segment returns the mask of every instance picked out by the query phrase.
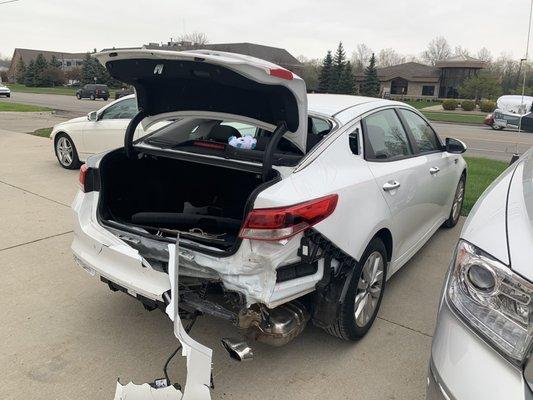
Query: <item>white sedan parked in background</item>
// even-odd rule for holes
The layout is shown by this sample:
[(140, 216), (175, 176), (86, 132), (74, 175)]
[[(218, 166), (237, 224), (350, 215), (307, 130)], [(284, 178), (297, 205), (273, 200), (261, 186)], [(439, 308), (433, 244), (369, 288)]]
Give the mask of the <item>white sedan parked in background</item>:
[[(91, 112), (86, 116), (75, 118), (57, 125), (53, 129), (50, 137), (53, 142), (56, 156), (61, 166), (68, 169), (76, 169), (91, 155), (122, 146), (124, 145), (124, 133), (129, 122), (138, 113), (135, 95), (129, 95), (115, 101), (96, 111)], [(136, 132), (136, 138), (142, 136), (143, 132), (142, 127), (139, 126)]]
[(533, 399), (533, 361), (531, 352), (533, 339), (533, 149), (524, 155), (512, 165), (489, 187), (476, 204), (464, 226), (444, 286), (435, 333), (433, 339), (428, 380), (427, 400), (464, 400), (468, 399), (503, 400)]

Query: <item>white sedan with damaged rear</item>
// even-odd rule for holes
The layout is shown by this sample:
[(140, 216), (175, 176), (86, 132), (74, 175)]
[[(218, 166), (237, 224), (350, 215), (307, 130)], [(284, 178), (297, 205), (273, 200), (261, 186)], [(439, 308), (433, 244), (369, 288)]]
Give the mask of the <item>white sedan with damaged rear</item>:
[[(457, 223), (463, 199), (467, 169), (461, 154), (465, 144), (450, 138), (444, 144), (426, 119), (415, 109), (403, 103), (364, 97), (319, 94), (307, 95), (304, 81), (289, 71), (265, 61), (236, 54), (205, 51), (176, 52), (129, 50), (105, 52), (96, 55), (114, 78), (135, 86), (139, 111), (126, 129), (124, 147), (90, 157), (80, 171), (81, 189), (74, 200), (75, 232), (72, 248), (77, 262), (111, 287), (138, 298), (149, 309), (164, 308), (170, 303), (169, 246), (176, 246), (179, 268), (179, 307), (184, 316), (198, 312), (230, 320), (248, 340), (255, 340), (282, 346), (296, 337), (309, 321), (342, 339), (356, 340), (369, 330), (378, 312), (386, 282), (441, 226), (452, 227)], [(145, 129), (162, 120), (175, 121), (133, 142), (136, 126), (141, 123)], [(231, 354), (240, 358), (239, 343), (225, 342)]]

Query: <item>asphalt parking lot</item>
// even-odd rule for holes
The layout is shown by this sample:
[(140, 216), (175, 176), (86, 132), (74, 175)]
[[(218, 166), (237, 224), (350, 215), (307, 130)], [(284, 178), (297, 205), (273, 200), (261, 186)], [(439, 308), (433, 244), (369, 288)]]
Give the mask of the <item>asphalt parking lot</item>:
[[(3, 339), (0, 354), (0, 399), (113, 399), (116, 378), (124, 382), (131, 380), (140, 383), (161, 377), (164, 362), (177, 345), (170, 322), (162, 312), (146, 312), (139, 303), (125, 295), (111, 292), (107, 287), (75, 265), (69, 248), (72, 239), (70, 203), (77, 189), (77, 171), (63, 170), (54, 159), (50, 140), (17, 132), (17, 121), (5, 122), (5, 116), (0, 115), (0, 260), (3, 277), (0, 281), (0, 300), (3, 305), (3, 322), (0, 326), (0, 335)], [(213, 349), (214, 399), (424, 399), (426, 370), (441, 286), (453, 248), (460, 230), (459, 226), (452, 230), (440, 230), (417, 255), (388, 282), (380, 314), (369, 334), (357, 343), (343, 342), (310, 325), (294, 342), (282, 348), (254, 345), (255, 359), (243, 365), (231, 360), (219, 344), (219, 337), (236, 335), (229, 323), (206, 317), (200, 318), (191, 334), (197, 340)], [(185, 375), (185, 360), (178, 356), (170, 366), (170, 376), (183, 384)]]

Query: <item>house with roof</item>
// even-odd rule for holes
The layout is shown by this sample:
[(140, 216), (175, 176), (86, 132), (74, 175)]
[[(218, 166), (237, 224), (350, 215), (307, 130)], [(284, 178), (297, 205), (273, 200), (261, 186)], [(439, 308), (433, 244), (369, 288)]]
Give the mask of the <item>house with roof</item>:
[[(415, 62), (409, 62), (377, 69), (378, 78), (380, 82), (380, 92), (381, 96), (396, 98), (434, 99), (441, 98), (459, 98), (458, 88), (467, 78), (475, 75), (482, 69), (486, 67), (486, 63), (468, 56), (462, 55), (453, 57), (437, 62), (435, 66), (431, 66)], [(364, 82), (364, 74), (358, 74), (355, 79), (359, 87)]]
[(76, 68), (81, 68), (84, 59), (87, 53), (74, 53), (54, 51), (19, 48), (15, 48), (12, 58), (10, 66), (7, 72), (8, 79), (11, 83), (15, 81), (16, 71), (19, 60), (22, 60), (27, 67), (31, 60), (35, 60), (39, 54), (43, 54), (44, 57), (49, 63), (55, 55), (56, 60), (61, 61), (61, 70), (67, 71)]
[(276, 47), (247, 42), (237, 43), (203, 44), (198, 44), (182, 41), (180, 42), (169, 42), (166, 44), (151, 43), (143, 46), (143, 48), (149, 49), (170, 50), (181, 51), (195, 49), (204, 49), (242, 54), (262, 59), (274, 63), (299, 75), (303, 69), (303, 64), (285, 49)]

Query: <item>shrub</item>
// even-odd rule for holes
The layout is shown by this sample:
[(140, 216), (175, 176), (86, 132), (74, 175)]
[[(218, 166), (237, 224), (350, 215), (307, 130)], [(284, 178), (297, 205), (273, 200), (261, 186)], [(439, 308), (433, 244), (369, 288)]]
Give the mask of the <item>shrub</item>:
[(473, 101), (469, 100), (465, 100), (461, 102), (461, 108), (465, 111), (473, 111), (475, 108), (475, 104)]
[(451, 99), (447, 99), (442, 102), (442, 106), (444, 110), (454, 110), (457, 108), (458, 104), (459, 103), (455, 100)]
[(480, 104), (480, 109), (483, 113), (484, 112), (490, 113), (494, 111), (496, 107), (496, 103), (493, 101), (488, 100), (486, 101), (482, 101)]

